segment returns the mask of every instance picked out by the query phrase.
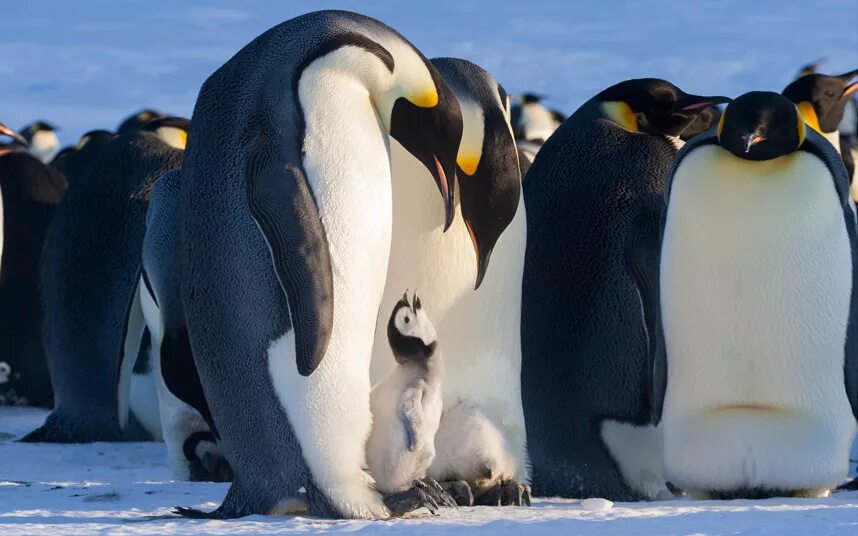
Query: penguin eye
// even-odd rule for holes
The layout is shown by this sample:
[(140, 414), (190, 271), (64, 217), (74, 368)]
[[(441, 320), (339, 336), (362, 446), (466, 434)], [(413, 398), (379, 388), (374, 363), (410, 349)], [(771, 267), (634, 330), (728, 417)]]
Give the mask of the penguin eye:
[(835, 95), (836, 94), (832, 91), (826, 91), (825, 94), (826, 97), (833, 98)]
[(407, 314), (404, 318), (404, 323), (408, 324), (410, 321), (409, 315), (408, 317)]

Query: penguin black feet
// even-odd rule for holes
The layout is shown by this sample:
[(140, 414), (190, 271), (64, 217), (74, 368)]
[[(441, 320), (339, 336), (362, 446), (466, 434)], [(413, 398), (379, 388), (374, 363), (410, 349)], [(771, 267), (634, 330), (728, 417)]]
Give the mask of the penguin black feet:
[(453, 499), (436, 481), (427, 478), (422, 481), (415, 480), (411, 488), (407, 490), (388, 495), (383, 499), (393, 517), (399, 517), (423, 507), (427, 508), (432, 514), (436, 514), (440, 506), (456, 507), (456, 503)]
[(531, 506), (531, 489), (529, 485), (518, 482), (514, 480), (507, 480), (485, 487), (478, 487), (474, 494), (474, 504), (488, 506)]
[(858, 477), (836, 488), (838, 490), (842, 490), (853, 491), (858, 490)]
[(441, 487), (453, 498), (457, 505), (462, 507), (473, 506), (474, 502), (474, 496), (470, 486), (465, 480), (458, 480), (456, 481), (446, 481), (440, 483)]

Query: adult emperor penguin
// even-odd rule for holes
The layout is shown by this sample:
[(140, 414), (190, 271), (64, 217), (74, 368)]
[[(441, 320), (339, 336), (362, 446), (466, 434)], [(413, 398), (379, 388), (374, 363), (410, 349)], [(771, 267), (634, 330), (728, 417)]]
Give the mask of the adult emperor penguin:
[[(393, 235), (381, 313), (391, 310), (399, 300), (402, 288), (415, 288), (433, 299), (425, 306), (448, 356), (443, 391), (445, 410), (461, 405), (476, 406), (481, 412), (472, 419), (442, 420), (436, 440), (437, 454), (429, 475), (439, 481), (465, 480), (475, 487), (474, 496), (496, 504), (521, 503), (521, 496), (527, 492), (528, 475), (524, 425), (520, 393), (520, 289), (526, 229), (524, 205), (520, 202), (521, 182), (517, 154), (509, 123), (509, 102), (503, 87), (487, 72), (467, 60), (439, 58), (431, 60), (459, 101), (463, 119), (463, 133), (457, 156), (458, 195), (455, 200), (455, 212), (461, 215), (445, 233), (442, 218), (443, 202), (432, 197), (433, 184), (426, 170), (415, 157), (393, 144), (393, 177), (422, 177), (413, 181), (394, 180)], [(396, 365), (383, 321), (377, 323), (371, 375), (378, 381)], [(499, 438), (497, 449), (469, 448), (481, 443), (467, 438), (485, 428)], [(474, 419), (485, 420), (484, 427)]]
[(89, 166), (80, 167), (80, 176), (70, 178), (72, 185), (58, 209), (46, 237), (41, 265), (42, 299), (44, 310), (43, 337), (55, 398), (55, 406), (44, 425), (26, 437), (24, 441), (73, 442), (139, 440), (152, 438), (159, 430), (146, 428), (146, 414), (136, 414), (128, 408), (132, 403), (132, 371), (145, 341), (143, 316), (137, 296), (137, 287), (140, 274), (140, 255), (145, 224), (147, 184), (162, 174), (181, 165), (182, 152), (172, 148), (151, 133), (139, 133), (115, 137), (92, 156)]
[[(858, 69), (846, 73), (832, 76), (815, 73), (804, 75), (792, 82), (781, 93), (796, 104), (805, 122), (829, 141), (842, 156), (851, 184), (855, 171), (855, 166), (850, 148), (842, 148), (838, 126), (843, 118), (846, 105), (858, 91), (858, 81), (850, 83), (858, 74)], [(858, 185), (853, 185), (853, 198), (858, 192)]]
[[(204, 83), (195, 106), (180, 184), (182, 299), (190, 346), (223, 450), (236, 476), (223, 504), (212, 514), (181, 510), (186, 515), (225, 517), (285, 513), (305, 508), (319, 516), (383, 519), (391, 513), (365, 470), (365, 441), (371, 425), (369, 369), (376, 318), (384, 289), (390, 247), (393, 203), (388, 139), (395, 139), (428, 168), (445, 205), (435, 216), (448, 227), (452, 221), (456, 156), (463, 126), (458, 103), (433, 66), (403, 36), (376, 20), (346, 11), (322, 11), (303, 15), (271, 28), (242, 49)], [(402, 181), (418, 182), (423, 178), (395, 177)], [(415, 490), (414, 508), (422, 505)]]
[(46, 121), (40, 120), (32, 123), (23, 128), (20, 132), (23, 137), (27, 140), (27, 147), (30, 152), (45, 164), (49, 163), (60, 150), (60, 143), (56, 133), (56, 127)]
[(0, 404), (32, 405), (48, 407), (52, 405), (51, 385), (41, 343), (41, 322), (38, 286), (38, 265), (45, 234), (53, 214), (67, 187), (66, 178), (54, 168), (41, 162), (25, 150), (26, 139), (0, 124), (0, 132), (23, 144), (0, 147), (0, 249), (3, 255), (0, 271), (0, 360), (8, 371), (7, 380), (0, 385)]
[(662, 474), (660, 432), (649, 425), (652, 411), (648, 401), (646, 336), (638, 295), (624, 260), (624, 243), (628, 228), (643, 198), (662, 191), (665, 176), (681, 142), (676, 138), (705, 108), (728, 99), (690, 95), (665, 80), (634, 78), (609, 87), (581, 106), (541, 148), (524, 184), (524, 199), (528, 212), (522, 307), (522, 388), (534, 493), (570, 497), (604, 497), (614, 500), (652, 499), (667, 492)]
[(668, 179), (660, 245), (657, 209), (642, 213), (629, 241), (645, 310), (654, 316), (646, 322), (653, 340), (652, 389), (655, 419), (660, 417), (664, 432), (666, 473), (673, 483), (695, 494), (724, 498), (780, 495), (823, 496), (847, 477), (850, 448), (858, 428), (858, 290), (855, 212), (844, 167), (834, 148), (815, 130), (807, 128), (798, 107), (784, 96), (769, 92), (749, 92), (727, 106), (717, 130), (695, 138), (679, 153)]

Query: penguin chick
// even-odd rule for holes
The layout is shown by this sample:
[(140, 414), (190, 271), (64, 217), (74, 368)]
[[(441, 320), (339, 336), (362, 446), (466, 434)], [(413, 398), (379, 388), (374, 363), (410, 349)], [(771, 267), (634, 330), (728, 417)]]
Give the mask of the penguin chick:
[(372, 388), (370, 398), (373, 426), (366, 448), (368, 467), (376, 482), (377, 489), (384, 494), (392, 494), (409, 490), (416, 482), (424, 479), (435, 456), (434, 440), (442, 412), (442, 389), (443, 363), (436, 349), (436, 332), (415, 292), (413, 303), (409, 305), (407, 292), (395, 306), (388, 322), (388, 340), (398, 365)]

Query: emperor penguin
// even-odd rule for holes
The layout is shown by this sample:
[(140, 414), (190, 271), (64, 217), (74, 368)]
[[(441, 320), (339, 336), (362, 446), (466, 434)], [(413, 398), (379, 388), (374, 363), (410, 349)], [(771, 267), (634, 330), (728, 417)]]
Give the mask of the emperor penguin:
[[(463, 134), (456, 158), (457, 192), (453, 225), (444, 233), (442, 201), (431, 197), (433, 185), (425, 168), (412, 155), (393, 144), (393, 177), (423, 177), (419, 180), (394, 180), (393, 232), (382, 311), (390, 310), (397, 303), (402, 288), (418, 288), (433, 299), (425, 306), (448, 356), (443, 392), (445, 411), (436, 440), (436, 457), (428, 474), (437, 481), (465, 481), (475, 488), (473, 495), (490, 503), (519, 504), (529, 482), (524, 425), (520, 391), (520, 289), (526, 226), (518, 158), (509, 123), (509, 100), (503, 87), (487, 72), (469, 61), (451, 58), (438, 58), (431, 60), (457, 98), (462, 111)], [(387, 341), (384, 322), (377, 322), (371, 374), (377, 381), (397, 365)], [(476, 407), (479, 412), (462, 413), (455, 407)], [(489, 442), (470, 437), (479, 434)]]
[(135, 132), (142, 129), (146, 124), (155, 119), (165, 117), (165, 115), (152, 109), (143, 109), (124, 119), (117, 128), (117, 134), (127, 134)]
[(858, 426), (858, 290), (855, 212), (843, 163), (829, 141), (807, 125), (798, 107), (782, 94), (754, 91), (739, 97), (726, 107), (718, 127), (688, 143), (676, 158), (665, 189), (666, 213), (657, 203), (641, 212), (628, 239), (645, 311), (654, 317), (647, 321), (652, 351), (651, 388), (656, 422), (660, 418), (664, 433), (666, 474), (671, 482), (695, 495), (717, 498), (762, 497), (777, 495), (824, 496), (848, 476), (849, 454)]
[(6, 371), (6, 380), (0, 384), (0, 404), (28, 405), (52, 407), (51, 385), (41, 341), (41, 318), (39, 300), (38, 270), (43, 241), (53, 214), (68, 187), (64, 175), (51, 166), (43, 163), (26, 151), (27, 139), (0, 124), (0, 133), (10, 137), (21, 145), (0, 146), (0, 249), (2, 256), (0, 267), (0, 363)]
[(687, 94), (668, 81), (647, 78), (623, 81), (600, 92), (579, 108), (541, 148), (524, 184), (524, 201), (527, 208), (527, 243), (522, 290), (522, 388), (534, 493), (541, 495), (581, 498), (598, 497), (624, 501), (656, 498), (667, 493), (661, 465), (661, 433), (651, 425), (651, 409), (647, 393), (648, 361), (646, 331), (638, 294), (625, 260), (625, 234), (641, 205), (649, 196), (661, 194), (668, 169), (681, 143), (678, 137), (704, 109), (728, 99)]
[(444, 371), (443, 361), (438, 348), (436, 332), (416, 292), (410, 303), (406, 292), (395, 306), (387, 323), (387, 336), (398, 365), (374, 385), (370, 394), (370, 403), (373, 419), (372, 430), (367, 441), (367, 460), (369, 472), (375, 479), (376, 489), (388, 495), (385, 502), (393, 512), (399, 503), (395, 494), (409, 491), (417, 480), (419, 486), (440, 499), (429, 507), (434, 510), (438, 503), (443, 506), (456, 506), (455, 502), (436, 481), (427, 478), (427, 472), (435, 454), (435, 439), (442, 413), (442, 386)]
[[(172, 148), (151, 133), (138, 133), (114, 137), (94, 154), (85, 155), (90, 165), (77, 167), (80, 175), (70, 178), (71, 186), (57, 209), (46, 236), (41, 261), (41, 273), (44, 346), (55, 396), (54, 408), (42, 426), (23, 439), (30, 442), (77, 442), (143, 440), (157, 438), (159, 431), (151, 418), (152, 399), (146, 411), (136, 414), (132, 407), (132, 374), (145, 340), (145, 324), (137, 290), (149, 183), (168, 171), (181, 166), (182, 152)], [(85, 156), (82, 149), (74, 156)]]
[(53, 125), (43, 120), (38, 120), (24, 127), (20, 132), (23, 137), (27, 140), (27, 147), (30, 152), (44, 164), (48, 164), (60, 150), (60, 143), (56, 133), (57, 128)]
[(544, 143), (553, 133), (562, 121), (558, 122), (555, 114), (541, 103), (544, 97), (531, 93), (525, 93), (518, 98), (511, 111), (511, 122), (514, 134), (517, 139), (540, 143)]
[(841, 147), (842, 139), (838, 130), (838, 126), (843, 118), (846, 106), (858, 91), (858, 81), (851, 82), (858, 74), (858, 69), (839, 75), (826, 75), (815, 73), (807, 74), (796, 79), (783, 90), (782, 94), (796, 104), (806, 124), (824, 136), (842, 156), (852, 188), (854, 198), (858, 198), (858, 184), (854, 183), (855, 166), (850, 146)]
[[(445, 208), (434, 215), (447, 228), (452, 223), (457, 151), (463, 133), (460, 106), (436, 70), (418, 50), (393, 29), (373, 19), (347, 11), (321, 11), (302, 15), (276, 26), (254, 39), (204, 82), (195, 107), (180, 181), (180, 293), (187, 337), (220, 445), (236, 477), (222, 505), (210, 514), (179, 508), (183, 515), (226, 518), (252, 514), (282, 514), (306, 509), (312, 515), (372, 519), (387, 518), (391, 513), (366, 470), (365, 442), (371, 427), (369, 370), (375, 326), (386, 278), (395, 201), (391, 184), (390, 144), (394, 138), (428, 169)], [(426, 502), (415, 487), (411, 507), (420, 508)], [(417, 182), (423, 178), (396, 176), (395, 180)]]
[(83, 172), (100, 153), (103, 148), (113, 140), (115, 133), (106, 130), (98, 129), (87, 132), (81, 136), (75, 145), (63, 148), (52, 161), (51, 165), (61, 171), (67, 179), (81, 176)]

